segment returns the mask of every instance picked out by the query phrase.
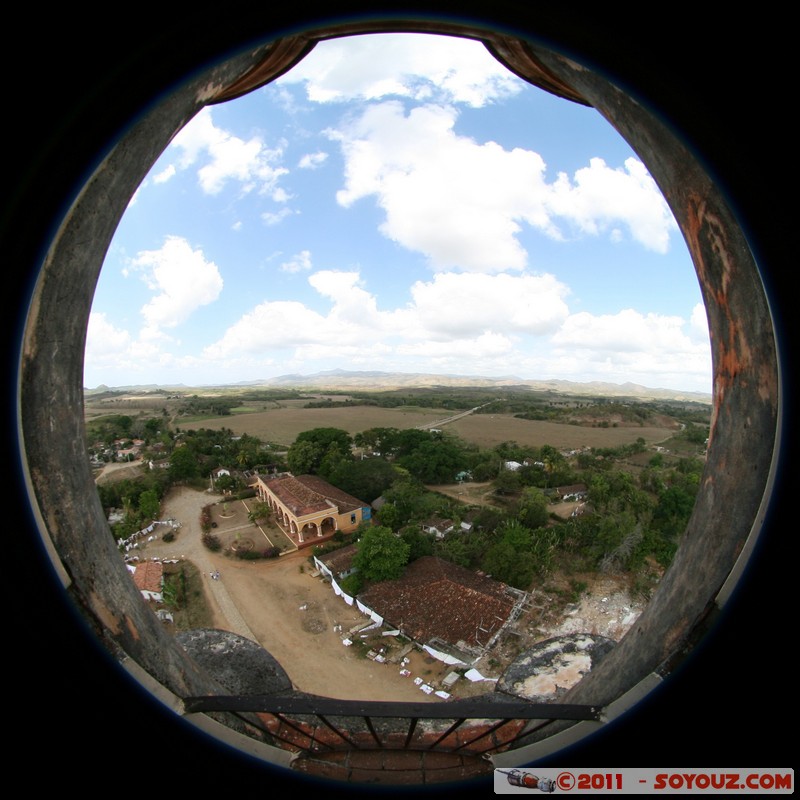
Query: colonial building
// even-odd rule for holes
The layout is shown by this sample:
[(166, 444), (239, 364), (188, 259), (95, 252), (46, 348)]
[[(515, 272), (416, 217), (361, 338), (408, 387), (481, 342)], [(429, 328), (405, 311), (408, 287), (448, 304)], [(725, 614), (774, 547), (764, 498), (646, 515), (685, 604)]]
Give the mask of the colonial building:
[(304, 475), (295, 477), (287, 472), (280, 475), (270, 477), (256, 476), (255, 487), (258, 497), (269, 505), (276, 521), (296, 543), (300, 547), (316, 544), (322, 539), (329, 538), (338, 530), (347, 533), (355, 531), (362, 521), (371, 519), (371, 510), (369, 505), (342, 491), (316, 476)]

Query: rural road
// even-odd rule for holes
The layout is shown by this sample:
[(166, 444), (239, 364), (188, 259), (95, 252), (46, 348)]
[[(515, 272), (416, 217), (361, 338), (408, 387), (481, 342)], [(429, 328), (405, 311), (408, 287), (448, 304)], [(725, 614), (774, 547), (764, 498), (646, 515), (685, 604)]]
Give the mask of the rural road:
[(427, 430), (439, 427), (463, 418), (471, 414), (491, 403), (487, 403), (477, 407), (475, 407), (443, 419), (417, 426), (416, 426), (418, 430)]
[[(197, 490), (171, 491), (162, 507), (162, 519), (176, 519), (181, 525), (180, 532), (174, 542), (166, 543), (160, 540), (148, 544), (147, 557), (156, 556), (163, 559), (179, 558), (193, 562), (201, 573), (216, 614), (221, 616), (226, 621), (225, 628), (255, 642), (258, 639), (247, 624), (227, 589), (225, 583), (225, 571), (215, 564), (209, 551), (202, 543), (202, 532), (200, 527), (199, 512), (203, 504), (214, 499)], [(220, 578), (216, 580), (211, 577), (211, 572), (219, 571)]]
[[(422, 702), (442, 702), (437, 696), (423, 694), (411, 678), (418, 675), (427, 682), (440, 680), (451, 668), (415, 649), (409, 653), (411, 676), (401, 676), (397, 665), (372, 661), (359, 654), (357, 647), (343, 647), (343, 638), (353, 626), (362, 626), (368, 622), (364, 615), (335, 595), (328, 584), (311, 575), (306, 553), (294, 552), (275, 560), (245, 561), (209, 551), (202, 543), (199, 517), (202, 506), (219, 498), (203, 491), (180, 487), (169, 492), (162, 504), (161, 519), (173, 518), (182, 524), (172, 543), (157, 539), (138, 552), (145, 558), (178, 559), (192, 561), (203, 576), (203, 584), (212, 612), (212, 627), (233, 632), (260, 644), (273, 655), (287, 672), (295, 688), (314, 694), (345, 699), (400, 700)], [(463, 692), (472, 693), (477, 685), (461, 686)], [(211, 573), (219, 571), (219, 580), (211, 579)], [(376, 640), (382, 640), (380, 631), (375, 632)]]

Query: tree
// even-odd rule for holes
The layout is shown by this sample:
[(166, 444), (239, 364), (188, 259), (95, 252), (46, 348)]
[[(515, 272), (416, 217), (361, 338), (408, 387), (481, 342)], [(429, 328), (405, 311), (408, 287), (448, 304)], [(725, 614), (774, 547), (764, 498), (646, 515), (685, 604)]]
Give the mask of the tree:
[(504, 539), (490, 546), (483, 561), (483, 569), (496, 580), (506, 583), (516, 588), (525, 590), (529, 587), (534, 575), (535, 567), (534, 555), (530, 552), (520, 552), (508, 541)]
[(300, 433), (296, 438), (295, 442), (301, 442), (308, 441), (320, 446), (325, 452), (334, 444), (338, 445), (340, 450), (344, 452), (349, 452), (352, 444), (352, 438), (345, 430), (332, 427), (318, 427)]
[(291, 472), (298, 475), (309, 474), (315, 474), (318, 465), (322, 459), (322, 452), (320, 447), (311, 442), (305, 441), (297, 441), (291, 445), (287, 453), (287, 463)]
[(547, 523), (549, 515), (548, 508), (548, 499), (541, 490), (531, 487), (523, 489), (517, 509), (517, 517), (521, 524), (528, 528), (533, 529), (541, 527)]
[(342, 461), (327, 479), (330, 483), (351, 495), (367, 503), (371, 503), (388, 489), (398, 477), (398, 472), (394, 466), (380, 458), (368, 458), (363, 460), (351, 461)]
[(255, 502), (252, 506), (247, 518), (255, 524), (266, 521), (270, 517), (272, 510), (268, 503), (264, 502)]
[(331, 457), (325, 468), (330, 472), (342, 458), (351, 458), (352, 437), (344, 430), (331, 427), (320, 427), (301, 432), (290, 447), (287, 453), (287, 462), (291, 471), (296, 474), (319, 474), (324, 458), (330, 453)]
[(667, 539), (674, 539), (681, 535), (687, 524), (693, 510), (695, 502), (695, 495), (681, 486), (672, 486), (664, 491), (659, 497), (657, 505), (653, 513), (652, 526)]
[(377, 517), (382, 525), (393, 530), (398, 530), (405, 522), (398, 507), (395, 503), (385, 503), (377, 513)]
[(410, 546), (396, 535), (388, 528), (381, 526), (375, 526), (367, 530), (358, 543), (358, 549), (353, 560), (353, 564), (365, 580), (376, 582), (395, 579), (401, 576), (408, 561), (410, 553)]
[(188, 480), (197, 477), (199, 473), (198, 459), (188, 446), (181, 446), (173, 451), (170, 457), (170, 461), (169, 474), (171, 479), (175, 481)]
[(495, 491), (499, 494), (505, 495), (508, 494), (514, 494), (519, 491), (521, 484), (520, 477), (516, 471), (508, 469), (503, 469), (498, 475), (493, 482)]
[(499, 536), (487, 548), (481, 564), (482, 568), (496, 579), (520, 589), (527, 589), (536, 574), (542, 578), (551, 570), (559, 535), (553, 530), (544, 527), (533, 530), (516, 521), (508, 521), (498, 531)]
[(434, 543), (431, 535), (425, 533), (416, 526), (409, 526), (400, 531), (400, 537), (405, 543), (409, 545), (409, 562), (413, 561), (423, 556), (433, 555), (434, 549)]
[(215, 480), (215, 488), (220, 492), (232, 491), (238, 482), (231, 476), (223, 474)]
[(464, 455), (458, 444), (450, 439), (438, 438), (424, 431), (411, 429), (403, 434), (417, 434), (413, 436), (405, 436), (396, 463), (405, 468), (422, 482), (430, 484), (454, 482), (456, 474), (467, 465)]
[(160, 504), (157, 492), (153, 488), (140, 493), (138, 504), (140, 519), (150, 521), (157, 519), (160, 511)]
[(436, 541), (434, 549), (436, 556), (466, 568), (471, 567), (471, 560), (470, 553), (462, 536), (457, 535), (455, 536), (447, 536), (442, 540)]
[(472, 478), (477, 482), (482, 482), (491, 480), (498, 475), (501, 465), (499, 459), (489, 459), (478, 463), (472, 468)]
[(317, 469), (317, 473), (326, 480), (335, 484), (334, 477), (337, 471), (353, 461), (350, 451), (343, 452), (337, 443), (333, 443), (328, 449), (321, 460)]
[(497, 509), (490, 507), (482, 507), (473, 519), (473, 527), (475, 531), (480, 531), (493, 532), (505, 521), (505, 513)]

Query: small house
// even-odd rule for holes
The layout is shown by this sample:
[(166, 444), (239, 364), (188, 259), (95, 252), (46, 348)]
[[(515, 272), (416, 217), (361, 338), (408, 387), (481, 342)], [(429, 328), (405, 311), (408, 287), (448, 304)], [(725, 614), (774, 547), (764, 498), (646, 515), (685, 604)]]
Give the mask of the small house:
[(358, 571), (353, 565), (353, 560), (358, 548), (357, 543), (352, 543), (326, 554), (318, 556), (314, 555), (314, 561), (315, 565), (320, 572), (330, 578), (339, 581)]
[(423, 532), (434, 536), (438, 539), (442, 539), (445, 535), (453, 530), (455, 526), (453, 519), (445, 519), (438, 517), (433, 517), (421, 523), (421, 528)]
[(133, 570), (133, 577), (134, 583), (144, 598), (146, 600), (159, 603), (163, 602), (163, 566), (160, 562), (154, 561), (146, 561), (137, 565)]

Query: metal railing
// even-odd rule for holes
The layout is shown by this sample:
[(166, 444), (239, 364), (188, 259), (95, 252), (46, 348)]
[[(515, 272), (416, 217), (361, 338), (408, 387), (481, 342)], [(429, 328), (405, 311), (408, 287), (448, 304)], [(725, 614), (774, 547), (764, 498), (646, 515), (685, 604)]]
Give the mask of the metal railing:
[(557, 720), (600, 721), (602, 709), (596, 706), (535, 703), (506, 697), (459, 699), (438, 703), (393, 702), (344, 700), (295, 693), (286, 696), (264, 695), (191, 697), (184, 699), (184, 709), (187, 714), (224, 712), (247, 716), (246, 723), (253, 726), (253, 713), (263, 722), (262, 732), (277, 745), (307, 755), (357, 750), (385, 750), (430, 751), (480, 756), (511, 748), (522, 739)]

